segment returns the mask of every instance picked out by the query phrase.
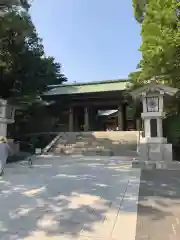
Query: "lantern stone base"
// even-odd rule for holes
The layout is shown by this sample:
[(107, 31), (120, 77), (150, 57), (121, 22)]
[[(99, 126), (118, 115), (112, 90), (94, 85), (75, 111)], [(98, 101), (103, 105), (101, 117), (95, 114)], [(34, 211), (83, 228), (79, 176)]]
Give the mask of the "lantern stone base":
[(7, 123), (5, 122), (0, 118), (0, 136), (6, 137), (7, 133)]
[[(140, 143), (139, 150), (139, 160), (142, 161), (153, 161), (160, 162), (158, 161), (171, 162), (172, 160), (172, 144), (165, 143), (161, 142), (154, 142), (150, 141), (152, 142)], [(165, 142), (165, 139), (164, 140)]]
[(150, 138), (147, 137), (145, 138), (141, 138), (140, 141), (141, 144), (150, 144), (150, 143), (154, 144), (152, 143), (157, 144), (157, 143), (160, 144), (166, 144), (167, 143), (167, 139), (163, 137), (156, 137), (152, 138), (154, 137), (148, 137)]

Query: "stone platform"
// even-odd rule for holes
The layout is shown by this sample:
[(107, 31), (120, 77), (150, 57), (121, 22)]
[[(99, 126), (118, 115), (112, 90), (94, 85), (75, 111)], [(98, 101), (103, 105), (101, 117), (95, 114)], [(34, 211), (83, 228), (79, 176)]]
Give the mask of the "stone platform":
[(144, 170), (149, 169), (164, 169), (169, 170), (167, 169), (172, 170), (180, 170), (180, 162), (176, 161), (153, 161), (147, 160), (143, 161), (138, 159), (133, 159), (132, 162), (132, 166), (133, 168), (144, 169)]

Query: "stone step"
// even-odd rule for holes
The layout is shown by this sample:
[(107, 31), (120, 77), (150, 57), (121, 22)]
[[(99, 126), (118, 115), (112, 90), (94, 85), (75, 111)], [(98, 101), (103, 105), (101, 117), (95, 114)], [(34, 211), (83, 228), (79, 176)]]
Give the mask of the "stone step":
[(89, 150), (91, 151), (88, 150), (83, 153), (84, 156), (113, 156), (113, 155), (112, 151), (108, 149), (105, 149), (101, 151), (93, 151)]
[(77, 146), (75, 147), (90, 146), (110, 146), (116, 148), (123, 148), (121, 147), (126, 148), (124, 147), (131, 148), (135, 148), (138, 146), (135, 144), (129, 144), (131, 143), (123, 144), (114, 144), (112, 143), (104, 144), (100, 142), (77, 142), (75, 143), (66, 143), (64, 144), (60, 143), (56, 143), (55, 145), (60, 147), (67, 146), (65, 147), (71, 146), (69, 147), (73, 146), (71, 147)]
[(56, 142), (62, 144), (69, 143), (73, 144), (80, 143), (99, 143), (106, 144), (104, 143), (110, 144), (108, 143), (117, 144), (136, 144), (137, 142), (137, 140), (131, 138), (127, 139), (113, 139), (99, 138), (93, 139), (95, 138), (84, 138), (80, 139), (61, 139)]
[(124, 151), (120, 153), (118, 152), (114, 152), (110, 149), (99, 150), (89, 149), (84, 150), (80, 149), (76, 150), (78, 149), (70, 149), (62, 150), (60, 151), (59, 149), (55, 149), (51, 152), (57, 154), (77, 154), (95, 156), (101, 155), (104, 156), (108, 155), (109, 156), (127, 156), (132, 158), (136, 157), (136, 152), (128, 152)]
[(180, 162), (172, 161), (170, 162), (164, 162), (156, 163), (156, 168), (159, 169), (163, 169), (176, 170), (180, 170)]
[(104, 149), (106, 148), (55, 148), (51, 150), (53, 151), (57, 151), (61, 152), (68, 151), (79, 152), (92, 151), (96, 152), (101, 151), (113, 151), (110, 149), (106, 149), (108, 148)]
[(176, 161), (169, 161), (171, 162), (161, 161), (158, 162), (154, 161), (144, 161), (136, 159), (132, 161), (132, 167), (135, 168), (148, 169), (162, 169), (166, 170), (164, 169), (175, 170), (180, 170), (180, 162)]
[(66, 146), (61, 146), (63, 147), (56, 146), (51, 151), (57, 154), (64, 153), (64, 152), (75, 153), (83, 153), (83, 154), (88, 152), (95, 153), (96, 156), (99, 153), (108, 152), (111, 154), (109, 155), (118, 156), (129, 156), (136, 157), (137, 155), (136, 149), (135, 151), (133, 148), (133, 150), (122, 148), (123, 149), (113, 148), (106, 148), (103, 146), (97, 146), (95, 147), (91, 146), (85, 147), (80, 147), (68, 145)]
[(87, 154), (92, 156), (93, 154), (96, 156), (102, 154), (113, 156), (121, 156), (125, 155), (133, 157), (137, 156), (136, 155), (137, 141), (137, 132), (123, 132), (116, 131), (118, 132), (78, 132), (72, 132), (60, 133), (60, 138), (48, 152), (53, 152), (57, 154), (64, 154), (64, 152), (71, 154)]
[(63, 147), (58, 146), (54, 146), (53, 149), (58, 149), (63, 151), (68, 150), (78, 150), (76, 151), (80, 150), (84, 150), (82, 151), (89, 150), (95, 150), (93, 151), (100, 150), (104, 150), (109, 149), (110, 151), (110, 148), (106, 148), (103, 146), (95, 146), (97, 147), (91, 146), (85, 146), (81, 147), (77, 146), (61, 146)]
[(61, 149), (59, 148), (56, 148), (52, 149), (52, 152), (56, 154), (79, 154), (91, 156), (95, 155), (99, 155), (106, 156), (106, 155), (111, 156), (112, 154), (112, 153), (111, 149), (89, 148), (85, 149), (87, 148), (65, 148)]

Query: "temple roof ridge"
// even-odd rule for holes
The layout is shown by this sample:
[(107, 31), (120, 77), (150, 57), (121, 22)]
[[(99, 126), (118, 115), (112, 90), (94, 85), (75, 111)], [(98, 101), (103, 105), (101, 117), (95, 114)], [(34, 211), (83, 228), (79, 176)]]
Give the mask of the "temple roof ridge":
[(48, 88), (60, 87), (73, 86), (78, 86), (91, 85), (104, 84), (120, 82), (127, 82), (128, 84), (129, 80), (128, 78), (126, 79), (120, 79), (106, 80), (96, 81), (80, 82), (65, 83), (53, 85), (48, 85)]

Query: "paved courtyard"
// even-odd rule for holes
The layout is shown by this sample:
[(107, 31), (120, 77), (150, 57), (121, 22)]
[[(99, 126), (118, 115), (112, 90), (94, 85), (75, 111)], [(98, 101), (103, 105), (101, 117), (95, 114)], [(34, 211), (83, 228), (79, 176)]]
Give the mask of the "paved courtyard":
[(138, 214), (137, 221), (136, 240), (179, 240), (180, 238), (180, 170), (154, 170), (152, 171), (142, 170), (141, 175), (141, 181), (139, 193)]
[(5, 175), (0, 178), (0, 240), (18, 240), (22, 239), (29, 240), (45, 240), (49, 239), (54, 240), (64, 240), (81, 239), (85, 240), (92, 239), (114, 240), (119, 239), (134, 240), (136, 231), (137, 209), (137, 205), (140, 177), (140, 170), (136, 169), (132, 169), (130, 163), (126, 164), (111, 157), (111, 161), (104, 157), (104, 159), (87, 157), (85, 158), (66, 158), (66, 159), (51, 157), (52, 158), (43, 157), (35, 160), (33, 169), (29, 168), (26, 163), (21, 164), (17, 163), (9, 164), (5, 170)]

